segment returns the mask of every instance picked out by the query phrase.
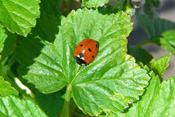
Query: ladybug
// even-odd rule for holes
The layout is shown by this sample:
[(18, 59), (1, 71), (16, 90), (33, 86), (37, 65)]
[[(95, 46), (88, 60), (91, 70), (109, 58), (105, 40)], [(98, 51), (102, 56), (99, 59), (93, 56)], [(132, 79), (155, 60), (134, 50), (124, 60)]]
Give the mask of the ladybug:
[(77, 46), (75, 50), (74, 54), (76, 61), (79, 65), (86, 65), (86, 66), (94, 60), (97, 55), (99, 46), (98, 42), (94, 40), (90, 39), (85, 39), (81, 41)]

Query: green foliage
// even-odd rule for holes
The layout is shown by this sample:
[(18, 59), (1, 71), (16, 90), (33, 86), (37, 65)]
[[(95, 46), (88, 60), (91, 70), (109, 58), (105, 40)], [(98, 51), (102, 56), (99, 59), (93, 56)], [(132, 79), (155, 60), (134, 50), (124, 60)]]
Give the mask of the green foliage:
[(140, 48), (133, 46), (129, 46), (128, 48), (128, 52), (127, 53), (133, 56), (133, 58), (134, 56), (137, 62), (141, 62), (145, 64), (152, 60), (153, 59), (152, 55), (151, 55), (143, 49), (141, 48)]
[(82, 0), (82, 2), (85, 6), (89, 7), (93, 7), (98, 8), (96, 7), (102, 6), (109, 1), (107, 0)]
[(138, 46), (145, 44), (146, 43), (154, 43), (160, 46), (168, 51), (174, 55), (175, 55), (175, 30), (174, 32), (175, 28), (175, 23), (164, 19), (157, 18), (152, 20), (147, 17), (148, 16), (143, 15), (139, 15), (138, 14), (137, 19), (140, 25), (147, 34), (149, 38), (146, 42), (144, 42)]
[(148, 65), (148, 67), (150, 67), (151, 71), (152, 69), (157, 76), (158, 74), (160, 78), (165, 72), (165, 71), (169, 64), (170, 54), (167, 55), (157, 60), (153, 59), (152, 59)]
[(13, 32), (17, 32), (15, 33), (25, 36), (31, 31), (31, 27), (34, 27), (36, 23), (36, 18), (38, 18), (40, 13), (39, 10), (39, 0), (25, 0), (25, 2), (22, 0), (12, 0), (14, 1), (8, 0), (0, 0), (0, 14), (4, 14), (2, 15), (0, 15), (0, 24), (1, 24), (6, 27), (9, 31)]
[(18, 92), (15, 90), (17, 89), (15, 89), (12, 87), (11, 87), (9, 82), (5, 81), (4, 80), (0, 75), (0, 96), (14, 95), (18, 96)]
[(2, 27), (1, 25), (0, 27), (0, 60), (1, 58), (1, 53), (3, 49), (4, 45), (4, 42), (7, 36), (5, 33), (5, 31)]
[[(52, 117), (64, 117), (81, 116), (85, 117), (94, 116), (157, 116), (174, 116), (175, 100), (174, 92), (175, 88), (174, 76), (165, 81), (162, 76), (165, 72), (169, 62), (170, 54), (156, 60), (140, 46), (149, 43), (155, 43), (175, 55), (175, 24), (167, 20), (156, 18), (152, 20), (148, 18), (156, 15), (154, 7), (159, 7), (160, 0), (146, 0), (145, 5), (145, 12), (149, 16), (137, 15), (138, 22), (150, 38), (146, 41), (141, 43), (136, 46), (127, 46), (127, 37), (132, 30), (131, 16), (135, 15), (135, 10), (133, 7), (138, 4), (131, 5), (130, 0), (111, 0), (108, 4), (108, 0), (83, 0), (82, 3), (78, 0), (29, 0), (25, 1), (19, 0), (0, 0), (0, 116), (26, 116), (43, 117), (47, 116)], [(93, 62), (86, 66), (81, 66), (76, 63), (74, 56), (74, 51), (78, 43), (87, 38), (93, 39), (99, 42), (99, 51), (97, 56)]]
[[(146, 89), (145, 93), (144, 94), (141, 98), (141, 100), (133, 104), (127, 113), (115, 113), (106, 115), (106, 117), (117, 117), (115, 116), (122, 117), (129, 117), (148, 116), (152, 116), (156, 117), (163, 116), (174, 116), (175, 112), (173, 110), (175, 107), (175, 92), (174, 94), (175, 88), (175, 77), (172, 77), (170, 78), (166, 81), (161, 82), (161, 78), (153, 72), (156, 71), (157, 73), (156, 69), (159, 70), (159, 75), (164, 73), (166, 71), (164, 71), (167, 67), (168, 66), (162, 63), (160, 63), (164, 60), (165, 60), (164, 62), (168, 61), (170, 55), (165, 55), (167, 56), (163, 57), (156, 61), (154, 60), (153, 60), (149, 63), (153, 64), (153, 67), (149, 69), (147, 66), (144, 66), (144, 69), (146, 69), (151, 78), (152, 78), (149, 85)], [(162, 68), (158, 65), (162, 64), (163, 68)]]
[(47, 117), (47, 116), (39, 107), (34, 104), (35, 103), (29, 100), (24, 100), (24, 99), (22, 100), (14, 96), (7, 96), (5, 97), (0, 97), (0, 116), (17, 116), (17, 117), (21, 116), (30, 117), (34, 117), (38, 116)]
[(154, 76), (156, 75), (152, 72), (151, 72), (149, 73), (152, 78), (152, 79), (150, 82), (150, 84), (146, 90), (145, 94), (142, 96), (142, 100), (138, 102), (133, 104), (133, 105), (129, 110), (129, 112), (125, 113), (120, 113), (108, 115), (106, 116), (113, 117), (117, 117), (115, 116), (122, 117), (128, 117), (149, 116), (159, 117), (162, 116), (166, 116), (171, 117), (169, 116), (174, 116), (175, 112), (173, 110), (175, 107), (175, 77), (172, 77), (167, 80), (168, 81), (163, 81), (161, 84), (158, 76)]
[(17, 40), (17, 35), (15, 34), (9, 33), (11, 32), (6, 31), (6, 34), (9, 36), (5, 39), (4, 43), (3, 52), (2, 50), (1, 57), (2, 55), (1, 61), (2, 61), (12, 54), (15, 48), (16, 48)]
[(37, 103), (40, 107), (48, 116), (52, 117), (56, 117), (58, 114), (59, 116), (63, 107), (64, 99), (61, 97), (64, 93), (64, 91), (58, 91), (60, 92), (56, 92), (51, 94), (44, 94), (37, 92), (36, 94), (36, 98), (35, 98)]
[(137, 20), (139, 24), (147, 34), (149, 39), (153, 39), (153, 38), (161, 36), (162, 33), (167, 30), (175, 29), (175, 23), (168, 20), (162, 19), (161, 18), (149, 19), (150, 18), (145, 15), (137, 15)]
[(153, 42), (157, 44), (168, 51), (174, 55), (175, 55), (175, 30), (172, 30), (168, 31), (164, 31), (166, 32), (162, 33), (162, 37), (154, 39)]
[[(143, 70), (139, 69), (130, 56), (126, 56), (126, 39), (124, 39), (131, 29), (131, 24), (128, 16), (121, 12), (109, 16), (107, 15), (102, 15), (96, 10), (89, 10), (85, 9), (83, 10), (79, 10), (76, 12), (72, 12), (68, 17), (63, 19), (60, 28), (60, 33), (58, 34), (54, 44), (49, 43), (45, 42), (42, 44), (46, 45), (42, 48), (41, 53), (38, 57), (34, 59), (34, 64), (28, 67), (30, 69), (24, 77), (26, 79), (31, 83), (35, 85), (37, 89), (44, 93), (51, 93), (57, 91), (61, 89), (67, 85), (71, 85), (74, 100), (79, 107), (86, 113), (93, 115), (98, 115), (102, 110), (109, 113), (108, 108), (112, 111), (123, 111), (123, 109), (127, 107), (127, 103), (130, 103), (138, 99), (138, 95), (142, 94), (144, 90), (143, 88), (147, 86), (148, 77)], [(97, 57), (94, 62), (86, 67), (80, 66), (76, 64), (74, 57), (73, 52), (76, 46), (81, 40), (86, 38), (90, 38), (94, 39), (98, 41), (100, 46), (100, 50)], [(100, 105), (103, 101), (103, 100), (107, 100), (105, 105)], [(100, 96), (103, 97), (102, 100), (97, 101), (99, 99), (95, 99)], [(128, 90), (134, 92), (129, 95), (127, 93)], [(18, 57), (25, 54), (19, 52)], [(89, 95), (93, 95), (96, 94), (97, 96), (93, 97), (89, 97)], [(106, 106), (107, 103), (111, 103), (113, 105)], [(135, 79), (131, 80), (131, 79), (135, 74)], [(107, 39), (109, 43), (104, 43)], [(28, 47), (31, 43), (26, 43)], [(34, 50), (38, 49), (34, 45)], [(97, 100), (95, 105), (93, 100)], [(115, 22), (109, 23), (115, 19)], [(134, 87), (129, 84), (135, 84)], [(87, 101), (91, 103), (90, 107)], [(25, 48), (20, 46), (19, 49)], [(128, 65), (131, 65), (131, 67), (127, 68)], [(116, 81), (113, 85), (112, 81)], [(101, 90), (106, 91), (101, 93)], [(80, 101), (80, 94), (82, 99)], [(25, 62), (26, 66), (29, 65)], [(123, 28), (124, 24), (126, 26)], [(93, 108), (93, 111), (90, 109)], [(110, 22), (106, 22), (106, 20)], [(126, 74), (130, 74), (129, 76)]]

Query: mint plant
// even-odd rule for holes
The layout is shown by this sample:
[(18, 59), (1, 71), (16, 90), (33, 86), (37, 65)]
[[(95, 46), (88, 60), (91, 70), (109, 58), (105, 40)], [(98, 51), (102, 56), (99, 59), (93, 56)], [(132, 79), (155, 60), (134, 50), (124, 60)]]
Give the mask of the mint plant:
[[(133, 5), (133, 1), (127, 0), (85, 0), (81, 1), (53, 0), (22, 1), (18, 0), (10, 1), (1, 0), (0, 3), (0, 116), (39, 116), (43, 117), (48, 116), (52, 117), (91, 116), (104, 116), (108, 117), (125, 116), (174, 116), (173, 110), (175, 101), (174, 88), (175, 90), (174, 81), (175, 77), (173, 76), (166, 81), (164, 81), (162, 76), (168, 66), (170, 54), (167, 55), (157, 60), (142, 48), (141, 46), (148, 43), (154, 43), (167, 50), (174, 55), (174, 36), (174, 24), (173, 22), (157, 18), (150, 19), (149, 14), (143, 15), (138, 15), (137, 19), (140, 25), (148, 35), (149, 39), (135, 46), (127, 46), (127, 38), (132, 30), (131, 16), (136, 15)], [(88, 38), (93, 39), (99, 43), (99, 51), (97, 56), (93, 62), (86, 66), (81, 66), (76, 63), (74, 56), (74, 52), (77, 45), (80, 41)], [(151, 4), (155, 4), (156, 1), (152, 0)]]

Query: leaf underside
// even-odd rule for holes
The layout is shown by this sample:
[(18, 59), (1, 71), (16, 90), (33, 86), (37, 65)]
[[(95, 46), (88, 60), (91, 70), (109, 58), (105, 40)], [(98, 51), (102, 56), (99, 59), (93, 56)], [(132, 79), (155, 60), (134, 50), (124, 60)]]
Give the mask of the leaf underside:
[(149, 17), (145, 15), (137, 15), (137, 19), (140, 26), (141, 26), (148, 36), (148, 38), (152, 39), (153, 38), (161, 36), (161, 35), (164, 31), (169, 30), (175, 29), (175, 23), (168, 20), (159, 18), (153, 19), (154, 20), (149, 19)]

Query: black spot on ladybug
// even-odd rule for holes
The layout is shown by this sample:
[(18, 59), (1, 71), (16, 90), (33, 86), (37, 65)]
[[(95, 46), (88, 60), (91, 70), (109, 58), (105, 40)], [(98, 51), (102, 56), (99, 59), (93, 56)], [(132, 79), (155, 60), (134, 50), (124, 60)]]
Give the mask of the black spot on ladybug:
[(96, 47), (99, 48), (99, 44), (97, 42)]
[(84, 55), (84, 54), (81, 53), (79, 54), (80, 58), (85, 56)]
[(94, 58), (94, 55), (91, 57)]
[(84, 44), (80, 44), (80, 47), (84, 46), (82, 45)]
[(90, 53), (91, 51), (90, 47), (89, 49), (88, 49)]

